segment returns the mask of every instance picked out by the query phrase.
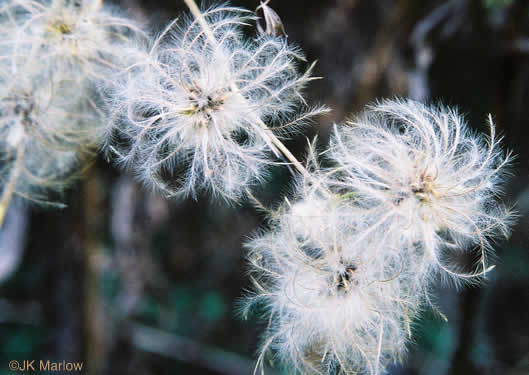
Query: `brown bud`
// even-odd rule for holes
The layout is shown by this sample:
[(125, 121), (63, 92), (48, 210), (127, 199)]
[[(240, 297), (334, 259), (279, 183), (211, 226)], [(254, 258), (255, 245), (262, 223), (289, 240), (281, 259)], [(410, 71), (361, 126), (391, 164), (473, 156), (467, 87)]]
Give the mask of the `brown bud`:
[(266, 0), (265, 3), (261, 2), (259, 7), (257, 7), (256, 12), (260, 9), (262, 10), (264, 17), (266, 29), (264, 30), (258, 21), (257, 23), (257, 29), (259, 33), (274, 36), (283, 36), (287, 37), (287, 35), (282, 22), (278, 14), (271, 8), (267, 5), (270, 0)]

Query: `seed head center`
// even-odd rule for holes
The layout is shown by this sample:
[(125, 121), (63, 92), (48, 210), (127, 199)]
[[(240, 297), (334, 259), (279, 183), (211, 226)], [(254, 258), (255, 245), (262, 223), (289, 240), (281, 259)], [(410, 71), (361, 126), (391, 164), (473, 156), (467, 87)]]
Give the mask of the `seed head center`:
[(422, 203), (429, 202), (431, 199), (436, 197), (437, 195), (435, 188), (435, 176), (431, 174), (426, 171), (421, 172), (417, 181), (411, 184), (411, 190), (417, 199)]
[(72, 33), (73, 29), (72, 25), (68, 24), (62, 20), (58, 20), (53, 22), (47, 28), (50, 32), (61, 35), (67, 35)]
[(11, 112), (13, 117), (17, 117), (20, 119), (20, 123), (24, 126), (27, 127), (34, 123), (33, 116), (35, 105), (34, 101), (27, 95), (14, 94), (16, 95), (3, 99), (3, 101), (8, 103)]

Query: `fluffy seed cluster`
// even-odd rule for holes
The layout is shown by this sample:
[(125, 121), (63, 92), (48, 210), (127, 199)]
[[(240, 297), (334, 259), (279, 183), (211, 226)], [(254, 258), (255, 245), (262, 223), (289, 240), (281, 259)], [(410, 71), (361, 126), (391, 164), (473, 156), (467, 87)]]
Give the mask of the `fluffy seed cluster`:
[[(105, 138), (106, 148), (112, 151), (122, 164), (133, 169), (147, 185), (171, 195), (192, 195), (205, 190), (231, 202), (243, 197), (249, 185), (262, 179), (267, 165), (275, 162), (272, 156), (288, 155), (278, 137), (286, 136), (326, 108), (308, 108), (301, 92), (311, 78), (312, 65), (303, 74), (298, 67), (305, 60), (300, 51), (286, 43), (280, 17), (265, 4), (261, 4), (267, 26), (259, 35), (249, 39), (242, 28), (256, 20), (252, 12), (227, 6), (215, 7), (183, 21), (174, 20), (147, 49), (131, 45), (145, 36), (132, 22), (113, 15), (99, 0), (9, 0), (0, 3), (0, 225), (11, 196), (15, 194), (39, 203), (46, 203), (48, 190), (61, 191), (73, 175), (80, 158)], [(402, 359), (410, 333), (410, 323), (428, 301), (428, 289), (433, 275), (439, 274), (457, 281), (478, 280), (493, 268), (486, 263), (493, 236), (508, 233), (511, 213), (497, 200), (510, 157), (501, 151), (491, 120), (489, 138), (472, 133), (456, 111), (409, 101), (385, 101), (370, 107), (352, 121), (334, 130), (329, 149), (323, 153), (331, 167), (319, 167), (317, 151), (311, 146), (311, 173), (303, 173), (295, 203), (286, 202), (274, 216), (272, 231), (260, 235), (248, 244), (254, 292), (247, 298), (246, 312), (254, 305), (263, 306), (268, 324), (258, 364), (262, 365), (270, 350), (293, 374), (382, 374), (389, 365)], [(111, 85), (111, 119), (102, 110), (101, 86)], [(467, 270), (457, 260), (463, 256), (475, 266)]]
[(38, 72), (52, 75), (62, 73), (78, 80), (106, 80), (112, 72), (124, 66), (123, 51), (133, 38), (143, 34), (133, 22), (115, 15), (99, 0), (45, 0), (41, 1), (29, 0), (11, 0), (4, 11), (5, 22), (0, 26), (0, 31), (8, 37), (1, 43), (12, 49), (15, 56), (23, 56), (38, 62)]
[(6, 205), (14, 194), (38, 203), (48, 203), (46, 193), (51, 190), (60, 191), (68, 184), (77, 168), (79, 158), (83, 160), (90, 150), (98, 146), (101, 141), (105, 122), (98, 87), (113, 74), (121, 69), (123, 60), (118, 59), (119, 51), (127, 48), (130, 35), (137, 32), (136, 27), (128, 21), (114, 17), (99, 1), (54, 0), (50, 1), (10, 0), (2, 2), (0, 13), (0, 130), (2, 136), (0, 147), (2, 190), (0, 201), (0, 218), (4, 215)]
[(305, 374), (325, 374), (380, 373), (387, 365), (399, 360), (405, 350), (406, 335), (414, 300), (408, 295), (407, 286), (399, 276), (402, 271), (402, 260), (394, 257), (396, 253), (377, 251), (376, 242), (369, 238), (356, 246), (350, 246), (355, 238), (349, 227), (348, 218), (349, 214), (337, 196), (311, 202), (301, 201), (288, 207), (274, 231), (266, 234), (248, 244), (251, 249), (250, 257), (255, 293), (249, 300), (249, 304), (259, 303), (267, 312), (269, 324), (265, 337), (259, 364), (263, 362), (265, 353), (271, 348), (277, 355), (278, 359), (294, 373)]
[[(488, 239), (497, 233), (507, 235), (512, 213), (496, 199), (501, 192), (505, 174), (505, 166), (509, 164), (511, 157), (504, 154), (498, 144), (492, 119), (489, 118), (490, 137), (484, 137), (473, 133), (466, 125), (463, 119), (455, 110), (431, 107), (412, 101), (386, 101), (374, 106), (346, 126), (336, 131), (330, 149), (330, 156), (337, 164), (336, 172), (329, 181), (335, 190), (353, 192), (355, 204), (364, 209), (360, 220), (373, 235), (383, 237), (408, 253), (406, 257), (415, 258), (417, 278), (424, 278), (436, 271), (443, 270), (442, 274), (452, 276), (454, 280), (474, 279), (488, 270), (486, 252), (491, 247)], [(452, 263), (455, 253), (477, 248), (475, 260), (477, 267), (473, 271), (465, 272)]]
[(310, 79), (310, 69), (304, 74), (298, 73), (298, 62), (304, 58), (298, 50), (288, 45), (284, 38), (262, 35), (250, 40), (243, 35), (243, 26), (254, 20), (253, 14), (240, 8), (216, 7), (202, 13), (200, 19), (187, 19), (181, 27), (173, 21), (157, 39), (148, 53), (139, 58), (117, 90), (113, 123), (114, 140), (110, 146), (122, 163), (133, 168), (147, 185), (161, 190), (168, 195), (192, 195), (204, 190), (230, 201), (237, 200), (249, 185), (263, 178), (263, 167), (271, 161), (267, 151), (275, 149), (272, 131), (289, 132), (323, 109), (317, 108), (300, 113), (299, 108), (305, 107), (301, 90)]
[[(385, 101), (371, 107), (345, 126), (335, 128), (330, 147), (325, 153), (332, 167), (318, 167), (298, 185), (298, 202), (285, 204), (276, 215), (273, 229), (250, 242), (250, 274), (255, 286), (247, 301), (247, 309), (256, 304), (264, 309), (269, 323), (263, 344), (260, 365), (269, 350), (296, 374), (382, 374), (388, 365), (402, 358), (410, 334), (410, 322), (429, 301), (427, 292), (431, 275), (438, 272), (458, 280), (473, 280), (490, 270), (486, 263), (485, 251), (490, 249), (488, 238), (497, 233), (506, 234), (509, 222), (509, 211), (496, 199), (509, 158), (500, 151), (491, 121), (491, 136), (487, 138), (472, 133), (456, 111), (409, 101)], [(473, 255), (478, 267), (469, 273), (459, 270), (457, 264), (447, 264), (461, 252)]]
[(0, 174), (3, 178), (3, 194), (7, 195), (13, 193), (38, 203), (46, 203), (46, 191), (51, 190), (60, 191), (69, 181), (70, 172), (81, 154), (87, 152), (94, 144), (93, 129), (89, 126), (98, 120), (93, 117), (91, 109), (84, 109), (78, 95), (82, 95), (83, 90), (67, 81), (53, 81), (45, 79), (35, 79), (40, 77), (28, 77), (6, 69), (1, 71), (0, 88), (0, 155), (2, 162)]

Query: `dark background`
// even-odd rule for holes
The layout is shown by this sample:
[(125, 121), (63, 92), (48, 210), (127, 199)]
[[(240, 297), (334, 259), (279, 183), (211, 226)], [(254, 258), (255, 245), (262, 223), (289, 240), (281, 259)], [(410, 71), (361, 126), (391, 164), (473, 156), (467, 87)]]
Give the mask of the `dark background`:
[[(83, 180), (66, 193), (67, 209), (53, 211), (13, 204), (0, 235), (0, 375), (9, 374), (9, 360), (47, 359), (84, 361), (85, 374), (153, 374), (251, 375), (262, 326), (257, 320), (242, 321), (234, 312), (244, 288), (249, 287), (242, 244), (255, 230), (265, 225), (265, 216), (248, 204), (230, 207), (203, 197), (197, 201), (168, 201), (141, 188), (132, 177), (100, 160), (96, 161)], [(340, 122), (376, 98), (400, 96), (458, 106), (474, 129), (486, 130), (486, 115), (491, 112), (507, 147), (518, 155), (509, 181), (504, 186), (506, 202), (517, 203), (519, 218), (510, 240), (497, 243), (497, 267), (483, 286), (458, 289), (441, 285), (436, 292), (437, 302), (450, 321), (446, 323), (429, 310), (413, 325), (414, 339), (405, 362), (389, 371), (394, 375), (492, 374), (528, 375), (529, 367), (529, 2), (520, 0), (461, 0), (441, 1), (419, 0), (273, 0), (270, 4), (283, 19), (289, 40), (305, 49), (309, 61), (318, 59), (317, 74), (325, 78), (312, 84), (307, 90), (310, 102), (328, 104), (335, 112), (321, 119), (303, 135), (286, 143), (302, 160), (307, 136), (318, 134), (325, 144), (331, 124)], [(175, 0), (125, 0), (119, 5), (159, 29), (184, 9), (183, 1)], [(260, 200), (271, 207), (290, 192), (291, 175), (287, 169), (278, 167), (273, 170), (271, 180), (255, 192)], [(232, 1), (232, 5), (255, 9), (257, 1)], [(279, 369), (271, 369), (269, 374), (280, 374)]]

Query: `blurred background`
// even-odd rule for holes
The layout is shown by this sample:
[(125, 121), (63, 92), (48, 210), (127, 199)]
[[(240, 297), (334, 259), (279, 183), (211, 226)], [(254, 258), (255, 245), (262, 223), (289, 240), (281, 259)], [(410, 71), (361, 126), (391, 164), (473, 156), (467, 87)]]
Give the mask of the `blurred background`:
[[(0, 375), (9, 374), (8, 361), (30, 359), (83, 361), (83, 374), (152, 374), (251, 375), (263, 325), (255, 319), (244, 321), (236, 315), (237, 301), (250, 284), (246, 274), (244, 242), (255, 231), (266, 226), (265, 216), (250, 204), (231, 207), (202, 198), (197, 201), (169, 201), (145, 191), (131, 176), (119, 171), (100, 158), (88, 171), (84, 179), (66, 193), (68, 208), (58, 211), (28, 208), (19, 203), (12, 204), (0, 236)], [(286, 143), (302, 160), (307, 137), (317, 136), (325, 144), (331, 124), (342, 121), (376, 98), (401, 96), (458, 106), (474, 129), (486, 131), (486, 115), (491, 112), (504, 140), (504, 144), (518, 155), (510, 181), (504, 186), (506, 202), (516, 203), (520, 217), (509, 240), (497, 243), (497, 266), (484, 285), (457, 290), (449, 286), (439, 286), (435, 299), (449, 322), (428, 311), (414, 325), (414, 338), (404, 363), (389, 370), (392, 375), (494, 374), (529, 375), (529, 1), (519, 0), (287, 0), (273, 0), (269, 5), (281, 15), (289, 40), (305, 49), (309, 61), (318, 60), (317, 75), (324, 77), (307, 88), (310, 103), (325, 103), (335, 111), (318, 121), (313, 129)], [(180, 0), (123, 0), (118, 5), (159, 29), (186, 8)], [(291, 192), (291, 175), (287, 168), (276, 167), (270, 180), (254, 193), (262, 202), (271, 207)], [(254, 9), (259, 5), (256, 0), (232, 0), (233, 5)], [(270, 375), (281, 375), (279, 368), (269, 369)]]

